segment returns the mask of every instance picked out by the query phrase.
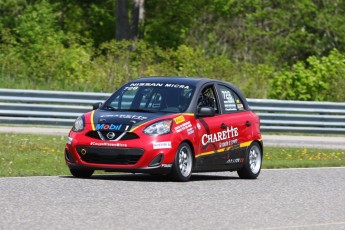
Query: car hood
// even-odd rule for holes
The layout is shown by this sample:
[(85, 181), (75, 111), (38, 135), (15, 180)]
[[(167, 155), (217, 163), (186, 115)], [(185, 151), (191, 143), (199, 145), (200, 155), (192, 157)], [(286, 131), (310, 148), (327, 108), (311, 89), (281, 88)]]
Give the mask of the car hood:
[(92, 112), (91, 119), (91, 124), (93, 125), (93, 129), (96, 130), (129, 131), (134, 128), (139, 126), (142, 124), (154, 119), (168, 115), (164, 113), (154, 113), (136, 112), (118, 111), (114, 111), (96, 110)]

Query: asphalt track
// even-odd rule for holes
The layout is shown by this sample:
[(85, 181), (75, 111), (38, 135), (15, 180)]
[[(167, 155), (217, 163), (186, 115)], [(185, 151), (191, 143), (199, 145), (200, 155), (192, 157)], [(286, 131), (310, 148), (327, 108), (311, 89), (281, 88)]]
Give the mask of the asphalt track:
[[(87, 180), (73, 178), (69, 176), (51, 177), (0, 178), (0, 229), (163, 229), (314, 229), (345, 229), (345, 167), (333, 168), (263, 170), (261, 174), (257, 180), (240, 180), (235, 173), (226, 172), (221, 173), (194, 174), (189, 183), (174, 183), (161, 176), (151, 176), (140, 174), (97, 175)], [(263, 135), (265, 146), (315, 147), (324, 148), (345, 149), (345, 138), (341, 137), (299, 136), (281, 136)], [(0, 133), (30, 133), (52, 135), (67, 135), (69, 130), (65, 128), (10, 127), (0, 126)]]
[[(290, 147), (296, 147), (303, 148), (301, 147), (311, 148), (336, 149), (345, 150), (345, 136), (318, 136), (282, 135), (263, 135), (264, 146)], [(49, 135), (63, 135), (68, 136), (69, 128), (43, 127), (32, 127), (0, 126), (0, 133), (23, 133)]]
[(257, 180), (243, 180), (238, 178), (236, 173), (231, 172), (199, 174), (193, 175), (190, 182), (184, 183), (171, 182), (164, 177), (139, 174), (98, 175), (88, 179), (76, 179), (69, 176), (51, 177), (0, 178), (0, 205), (1, 209), (0, 220), (0, 229), (163, 229), (274, 229), (345, 229), (345, 167), (338, 168), (322, 168), (263, 170)]

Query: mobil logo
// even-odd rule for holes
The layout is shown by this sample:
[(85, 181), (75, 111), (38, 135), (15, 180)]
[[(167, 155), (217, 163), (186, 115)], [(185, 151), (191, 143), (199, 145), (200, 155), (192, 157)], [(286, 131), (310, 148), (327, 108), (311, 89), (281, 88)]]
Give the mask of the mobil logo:
[(122, 124), (97, 124), (96, 126), (96, 130), (110, 130), (117, 131), (121, 130)]

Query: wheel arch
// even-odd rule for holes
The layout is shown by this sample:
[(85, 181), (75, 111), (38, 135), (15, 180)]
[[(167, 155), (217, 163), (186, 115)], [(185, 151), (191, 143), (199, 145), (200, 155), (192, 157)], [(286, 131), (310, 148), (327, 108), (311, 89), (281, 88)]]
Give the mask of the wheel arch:
[(263, 159), (264, 154), (264, 150), (263, 141), (261, 140), (254, 140), (253, 143), (258, 143), (261, 151), (261, 158)]
[(255, 141), (254, 139), (252, 143), (258, 143), (262, 151), (263, 149), (263, 143), (262, 139), (256, 139)]

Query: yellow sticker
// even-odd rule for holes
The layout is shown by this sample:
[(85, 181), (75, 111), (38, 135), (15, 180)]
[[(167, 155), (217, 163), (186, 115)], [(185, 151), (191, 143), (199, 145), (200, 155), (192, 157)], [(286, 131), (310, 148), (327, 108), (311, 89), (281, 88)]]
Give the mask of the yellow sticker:
[(184, 122), (185, 120), (184, 116), (179, 116), (175, 118), (174, 119), (175, 123), (178, 124)]

